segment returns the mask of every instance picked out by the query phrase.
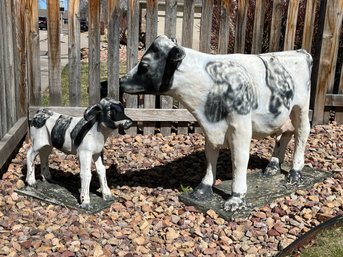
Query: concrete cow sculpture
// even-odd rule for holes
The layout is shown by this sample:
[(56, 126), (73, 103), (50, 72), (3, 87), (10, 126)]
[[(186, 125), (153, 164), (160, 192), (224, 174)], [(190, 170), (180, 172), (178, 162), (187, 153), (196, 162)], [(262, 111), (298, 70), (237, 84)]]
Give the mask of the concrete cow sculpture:
[(266, 169), (266, 174), (273, 174), (280, 171), (280, 165), (283, 160), (287, 145), (294, 133), (295, 137), (295, 149), (293, 165), (288, 177), (288, 182), (295, 183), (301, 179), (301, 171), (304, 165), (304, 152), (306, 143), (310, 130), (310, 125), (308, 116), (310, 93), (310, 82), (312, 58), (305, 50), (291, 51), (254, 55), (235, 54), (223, 55), (210, 55), (179, 46), (172, 40), (165, 36), (159, 36), (153, 42), (140, 61), (127, 75), (121, 78), (120, 83), (121, 88), (124, 92), (132, 94), (165, 94), (177, 98), (195, 116), (205, 133), (205, 152), (207, 160), (207, 166), (206, 173), (200, 184), (193, 190), (192, 197), (201, 200), (212, 196), (212, 187), (215, 181), (217, 160), (220, 147), (230, 147), (231, 152), (233, 176), (232, 195), (224, 204), (224, 209), (232, 211), (244, 207), (247, 188), (246, 174), (249, 156), (251, 138), (261, 138), (271, 135), (276, 137), (276, 143), (272, 158)]
[(91, 162), (94, 161), (99, 179), (102, 193), (103, 199), (110, 200), (112, 195), (107, 183), (105, 171), (101, 156), (104, 144), (108, 136), (117, 128), (128, 129), (132, 124), (132, 120), (125, 115), (123, 106), (121, 103), (109, 98), (103, 98), (99, 103), (87, 108), (84, 113), (84, 117), (73, 117), (59, 114), (46, 109), (39, 110), (33, 118), (30, 127), (30, 134), (32, 141), (32, 146), (27, 153), (27, 171), (26, 182), (32, 187), (36, 182), (34, 160), (39, 152), (41, 163), (41, 171), (43, 179), (50, 179), (51, 175), (49, 171), (48, 160), (49, 155), (54, 147), (66, 153), (78, 154), (80, 164), (81, 190), (80, 198), (81, 206), (85, 208), (90, 208), (90, 203), (89, 190), (91, 178)]

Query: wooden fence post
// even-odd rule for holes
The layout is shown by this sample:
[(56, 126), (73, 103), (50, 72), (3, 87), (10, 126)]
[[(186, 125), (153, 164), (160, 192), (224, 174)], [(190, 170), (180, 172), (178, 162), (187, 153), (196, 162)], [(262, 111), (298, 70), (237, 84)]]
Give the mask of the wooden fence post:
[(120, 60), (119, 56), (120, 36), (120, 19), (119, 21), (120, 15), (120, 0), (108, 0), (108, 95), (118, 101), (120, 97), (119, 88), (119, 80), (120, 64), (119, 60)]
[(322, 124), (325, 122), (324, 116), (325, 104), (326, 93), (332, 88), (334, 80), (334, 75), (336, 63), (337, 52), (338, 48), (340, 30), (342, 22), (343, 12), (343, 2), (339, 0), (331, 0), (326, 2), (326, 10), (324, 28), (320, 53), (320, 57), (318, 70), (318, 74), (315, 74), (316, 78), (315, 97), (314, 104), (313, 121), (313, 125)]
[(298, 14), (299, 4), (299, 0), (290, 0), (289, 2), (288, 9), (287, 22), (285, 35), (284, 46), (284, 50), (292, 50), (294, 49), (294, 45), (296, 29)]
[(244, 53), (245, 51), (245, 40), (246, 30), (247, 16), (247, 12), (249, 4), (247, 0), (238, 0), (238, 6), (236, 22), (235, 42), (234, 51), (236, 53)]
[(274, 0), (273, 3), (273, 9), (271, 27), (270, 33), (269, 50), (271, 52), (279, 51), (280, 49), (281, 26), (282, 24), (282, 0)]
[(252, 46), (251, 53), (256, 54), (261, 53), (262, 49), (263, 40), (264, 28), (264, 20), (266, 4), (266, 0), (256, 0), (255, 9), (254, 26), (253, 31)]
[(60, 37), (60, 28), (59, 1), (53, 0), (47, 0), (48, 14), (48, 21), (47, 25), (48, 29), (48, 61), (49, 85), (50, 105), (61, 105), (62, 101), (61, 73), (61, 65), (60, 58), (61, 54)]
[[(4, 47), (6, 43), (5, 39), (7, 39), (3, 36), (0, 37), (0, 42), (2, 46), (1, 48), (0, 46), (0, 84), (1, 82), (0, 91), (0, 120), (1, 124), (0, 131), (0, 138), (2, 138), (4, 134), (5, 135), (8, 130), (7, 125), (7, 115), (6, 100), (5, 79), (5, 54)], [(4, 19), (5, 21), (5, 12), (4, 1), (0, 1), (0, 35), (4, 35), (4, 30), (6, 25)]]
[[(176, 26), (177, 4), (177, 0), (166, 0), (165, 15), (165, 23), (164, 32), (168, 37), (172, 37), (175, 38), (176, 36)], [(173, 105), (173, 98), (168, 96), (160, 96), (160, 105), (162, 109), (172, 109)], [(171, 131), (171, 122), (161, 122), (161, 133), (164, 135), (170, 135)]]
[(211, 47), (211, 36), (212, 16), (214, 0), (203, 0), (202, 3), (201, 23), (200, 30), (200, 41), (199, 50), (202, 52), (206, 53), (210, 53)]
[(99, 0), (89, 0), (88, 13), (89, 11), (89, 37), (88, 41), (89, 51), (89, 72), (88, 76), (89, 80), (89, 104), (91, 105), (97, 103), (100, 99), (100, 4)]
[(309, 52), (311, 52), (312, 42), (313, 35), (314, 25), (317, 3), (317, 1), (307, 1), (306, 4), (306, 13), (305, 17), (303, 35), (302, 44), (302, 48), (308, 51)]
[(69, 92), (69, 98), (70, 106), (80, 106), (81, 100), (81, 82), (80, 78), (81, 74), (80, 59), (81, 59), (80, 54), (80, 19), (79, 21), (80, 13), (80, 0), (69, 0), (68, 11), (68, 34), (69, 38), (68, 43), (68, 62)]
[(26, 80), (27, 70), (27, 66), (25, 36), (26, 35), (25, 28), (25, 8), (26, 2), (18, 0), (13, 0), (12, 13), (12, 17), (14, 17), (14, 29), (15, 33), (13, 33), (16, 42), (15, 46), (16, 58), (15, 64), (16, 76), (16, 98), (18, 99), (17, 103), (17, 118), (25, 116), (25, 118), (28, 114), (28, 93)]
[(15, 52), (14, 45), (17, 44), (13, 41), (13, 37), (12, 18), (11, 1), (4, 1), (3, 5), (2, 5), (4, 12), (3, 14), (4, 16), (2, 21), (4, 25), (2, 33), (3, 32), (2, 36), (6, 42), (3, 46), (4, 50), (4, 61), (3, 65), (5, 73), (5, 80), (3, 85), (0, 85), (5, 87), (6, 97), (5, 96), (6, 102), (7, 118), (7, 122), (9, 129), (16, 121), (17, 116), (16, 109), (15, 89), (14, 66), (14, 50)]
[[(133, 68), (136, 63), (137, 63), (138, 55), (139, 31), (139, 4), (138, 0), (129, 0), (128, 3), (128, 17), (127, 40), (127, 71)], [(126, 102), (126, 107), (133, 108), (138, 108), (138, 97), (135, 95), (123, 94)], [(126, 133), (132, 135), (137, 135), (137, 126), (133, 126), (127, 130), (126, 129)]]
[(227, 54), (228, 52), (229, 33), (230, 19), (230, 12), (231, 0), (221, 0), (221, 2), (220, 9), (221, 7), (220, 16), (219, 34), (218, 47), (218, 53), (221, 54)]
[[(156, 37), (157, 36), (158, 22), (158, 1), (156, 0), (147, 0), (146, 26), (146, 47), (147, 49)], [(156, 96), (152, 95), (144, 95), (144, 108), (149, 108), (147, 109), (156, 108)], [(143, 130), (145, 135), (148, 134), (154, 134), (155, 127), (155, 123), (153, 122), (146, 122), (145, 121)]]

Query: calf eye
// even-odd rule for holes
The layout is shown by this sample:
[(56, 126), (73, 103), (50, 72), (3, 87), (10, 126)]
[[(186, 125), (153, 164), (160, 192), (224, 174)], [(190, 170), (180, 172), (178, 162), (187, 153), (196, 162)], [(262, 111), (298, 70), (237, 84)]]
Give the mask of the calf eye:
[(138, 67), (138, 69), (137, 73), (140, 75), (141, 75), (147, 72), (148, 70), (149, 65), (146, 63), (141, 62)]

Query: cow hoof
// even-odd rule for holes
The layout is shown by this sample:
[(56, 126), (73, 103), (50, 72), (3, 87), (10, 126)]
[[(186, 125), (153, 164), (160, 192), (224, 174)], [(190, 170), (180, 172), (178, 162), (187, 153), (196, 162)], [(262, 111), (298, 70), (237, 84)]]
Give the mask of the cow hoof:
[(274, 162), (270, 162), (267, 166), (263, 172), (263, 175), (268, 176), (272, 176), (276, 175), (280, 173), (280, 167), (278, 163)]
[(91, 206), (90, 203), (85, 203), (84, 201), (81, 205), (81, 208), (88, 210), (90, 210)]
[(232, 212), (237, 210), (244, 209), (246, 207), (246, 203), (244, 197), (239, 197), (233, 196), (223, 204), (225, 205), (223, 206), (225, 211), (232, 211)]
[(211, 186), (200, 183), (190, 194), (190, 197), (196, 200), (206, 200), (211, 199), (213, 195), (213, 191)]
[(291, 169), (287, 177), (287, 183), (292, 184), (298, 184), (302, 182), (302, 176), (300, 172), (301, 171)]
[(103, 197), (102, 197), (104, 201), (109, 201), (114, 200), (114, 199), (113, 195), (103, 195)]

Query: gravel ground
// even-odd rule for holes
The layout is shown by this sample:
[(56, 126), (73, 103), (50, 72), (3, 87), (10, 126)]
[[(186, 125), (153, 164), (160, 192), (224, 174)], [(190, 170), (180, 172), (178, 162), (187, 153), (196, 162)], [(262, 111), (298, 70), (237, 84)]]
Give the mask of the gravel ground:
[[(109, 184), (113, 193), (119, 200), (108, 209), (94, 215), (89, 215), (70, 209), (45, 203), (17, 194), (14, 189), (23, 187), (26, 168), (26, 154), (29, 144), (25, 142), (0, 181), (0, 256), (182, 256), (272, 256), (311, 228), (333, 216), (343, 214), (343, 125), (329, 124), (331, 125), (317, 126), (312, 129), (306, 153), (306, 163), (312, 167), (332, 173), (332, 177), (316, 185), (308, 191), (298, 190), (291, 195), (277, 200), (253, 211), (249, 218), (226, 221), (210, 210), (205, 214), (197, 212), (193, 207), (186, 206), (178, 200), (178, 195), (186, 188), (193, 187), (199, 183), (205, 171), (204, 137), (200, 134), (162, 136), (157, 134), (153, 136), (115, 136), (108, 140), (104, 152)], [(67, 156), (55, 150), (50, 159), (50, 167), (54, 175), (70, 180), (79, 181), (79, 166), (74, 156)], [(249, 171), (262, 168), (267, 164), (273, 144), (271, 139), (252, 142)], [(229, 156), (228, 151), (223, 151), (219, 158), (217, 183), (231, 177), (228, 171)], [(98, 185), (97, 179), (93, 178), (93, 187)], [(287, 153), (287, 161), (292, 150)]]

